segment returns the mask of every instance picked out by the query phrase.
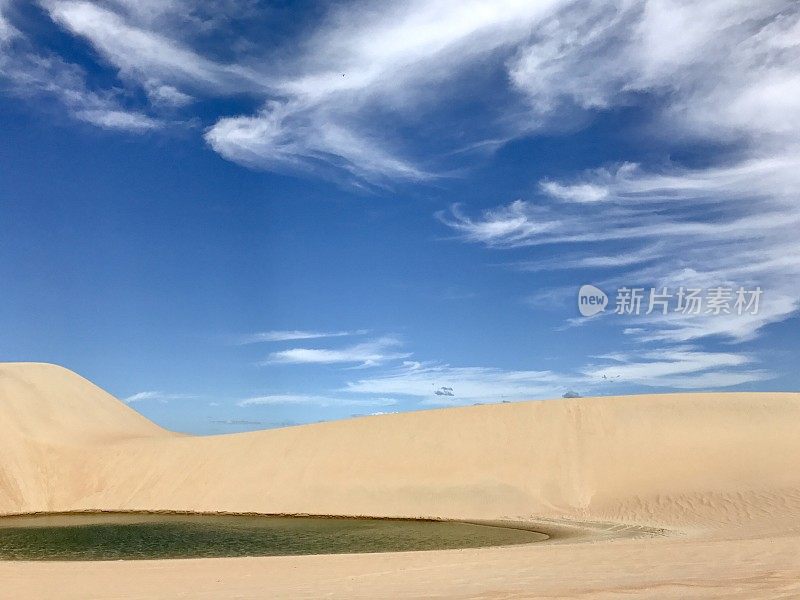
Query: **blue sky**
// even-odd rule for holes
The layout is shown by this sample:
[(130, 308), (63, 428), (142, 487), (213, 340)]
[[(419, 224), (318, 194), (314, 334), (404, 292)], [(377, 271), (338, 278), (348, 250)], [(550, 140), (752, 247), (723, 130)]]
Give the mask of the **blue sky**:
[[(370, 414), (486, 402), (680, 390), (797, 390), (800, 187), (800, 9), (795, 2), (543, 1), (270, 3), (241, 0), (0, 1), (0, 360), (51, 361), (74, 369), (168, 428), (199, 433), (222, 433)], [(757, 312), (695, 313), (614, 314), (620, 287), (667, 289), (675, 303), (678, 289), (763, 290)], [(589, 282), (609, 294), (607, 310), (589, 319), (578, 312), (577, 289)]]

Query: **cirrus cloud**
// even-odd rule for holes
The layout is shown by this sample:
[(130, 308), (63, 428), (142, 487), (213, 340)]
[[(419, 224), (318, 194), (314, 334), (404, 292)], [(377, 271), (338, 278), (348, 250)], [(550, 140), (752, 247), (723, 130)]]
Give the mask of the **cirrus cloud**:
[(345, 347), (332, 349), (318, 348), (293, 348), (271, 353), (262, 364), (266, 365), (273, 364), (357, 364), (363, 367), (374, 366), (392, 360), (407, 358), (411, 353), (392, 351), (403, 344), (399, 339), (389, 336), (384, 337)]

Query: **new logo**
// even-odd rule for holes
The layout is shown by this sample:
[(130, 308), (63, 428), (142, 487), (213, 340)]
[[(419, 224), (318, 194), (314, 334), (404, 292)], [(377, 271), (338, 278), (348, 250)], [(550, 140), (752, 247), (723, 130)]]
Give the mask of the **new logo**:
[(608, 296), (600, 289), (593, 285), (585, 284), (579, 289), (578, 298), (578, 307), (581, 315), (585, 317), (591, 317), (605, 310), (608, 303)]

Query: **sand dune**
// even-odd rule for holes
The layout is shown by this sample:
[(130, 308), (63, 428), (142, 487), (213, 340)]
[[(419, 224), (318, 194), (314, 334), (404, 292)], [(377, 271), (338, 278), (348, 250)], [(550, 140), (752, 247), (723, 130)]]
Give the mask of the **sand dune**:
[[(800, 506), (800, 394), (706, 394), (592, 398), (479, 406), (379, 416), (260, 432), (208, 437), (179, 436), (162, 430), (81, 377), (56, 366), (19, 364), (0, 366), (0, 415), (3, 456), (18, 455), (11, 465), (36, 477), (13, 476), (3, 460), (0, 511), (7, 513), (49, 510), (183, 510), (466, 518), (481, 519), (551, 517), (675, 527), (746, 522), (766, 516), (773, 505)], [(28, 455), (20, 455), (19, 445), (27, 446)]]
[[(769, 538), (773, 558), (762, 553), (764, 573), (777, 572), (778, 554), (789, 574), (797, 573), (800, 553), (800, 394), (682, 394), (591, 398), (478, 406), (363, 418), (260, 432), (208, 437), (181, 436), (162, 430), (86, 380), (62, 368), (43, 364), (0, 364), (0, 513), (87, 510), (157, 510), (286, 513), (522, 520), (581, 524), (606, 534), (640, 527), (664, 529), (667, 537), (590, 544), (552, 546), (426, 554), (442, 571), (426, 571), (430, 585), (441, 585), (444, 595), (482, 595), (487, 589), (474, 568), (460, 588), (443, 576), (454, 569), (453, 557), (478, 555), (493, 565), (496, 557), (509, 555), (495, 564), (497, 570), (534, 559), (544, 565), (570, 547), (583, 559), (582, 575), (590, 574), (602, 552), (619, 554), (620, 560), (684, 561), (693, 556), (706, 561), (697, 544), (719, 544), (718, 561), (744, 556), (734, 549)], [(276, 597), (283, 570), (306, 564), (322, 573), (328, 565), (344, 565), (376, 584), (371, 597), (391, 597), (386, 577), (397, 579), (411, 555), (384, 555), (356, 561), (331, 557), (212, 562), (218, 569), (252, 574), (253, 565), (269, 565)], [(21, 591), (30, 579), (17, 574), (57, 568), (43, 564), (16, 570), (12, 563), (0, 563), (0, 573), (17, 575)], [(192, 563), (180, 562), (158, 568), (167, 580), (180, 582)], [(519, 577), (509, 576), (508, 597), (520, 597)], [(120, 573), (136, 574), (147, 565), (120, 565)], [(81, 571), (99, 578), (104, 567), (83, 566)], [(285, 587), (286, 597), (301, 596), (298, 588)], [(493, 574), (493, 591), (507, 589)], [(342, 598), (357, 595), (335, 586)]]

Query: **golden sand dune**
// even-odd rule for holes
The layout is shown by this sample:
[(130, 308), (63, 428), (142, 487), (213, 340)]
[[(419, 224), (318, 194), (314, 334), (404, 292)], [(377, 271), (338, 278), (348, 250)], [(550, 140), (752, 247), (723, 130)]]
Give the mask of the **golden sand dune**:
[[(0, 364), (0, 513), (89, 510), (161, 510), (526, 520), (555, 528), (574, 524), (596, 541), (571, 540), (514, 548), (377, 555), (241, 559), (79, 565), (0, 563), (0, 578), (21, 594), (43, 594), (54, 581), (86, 586), (87, 579), (127, 581), (117, 597), (185, 593), (189, 597), (318, 597), (329, 591), (334, 597), (564, 597), (611, 597), (626, 592), (652, 597), (773, 597), (799, 595), (800, 557), (800, 394), (684, 394), (591, 398), (478, 406), (363, 418), (268, 431), (209, 437), (180, 436), (159, 428), (89, 382), (64, 368), (41, 364)], [(615, 538), (618, 532), (646, 534), (657, 529), (664, 533), (639, 539)], [(209, 591), (212, 576), (227, 584)], [(146, 585), (156, 573), (159, 584)]]

